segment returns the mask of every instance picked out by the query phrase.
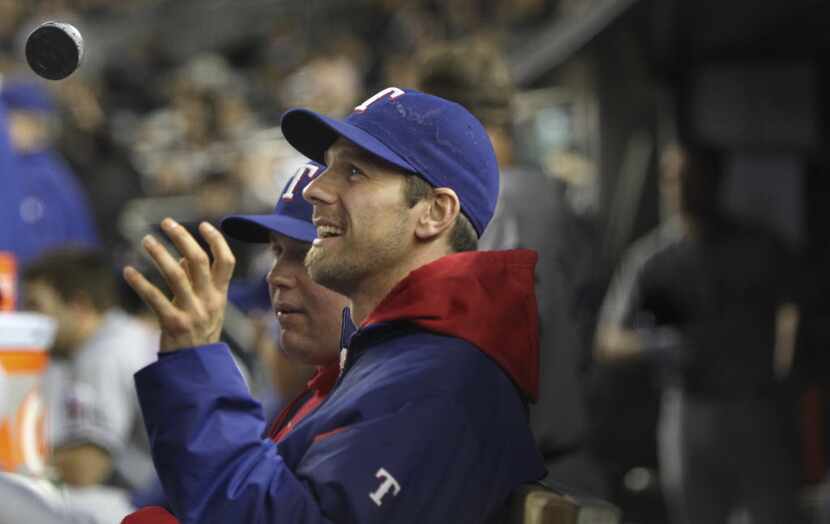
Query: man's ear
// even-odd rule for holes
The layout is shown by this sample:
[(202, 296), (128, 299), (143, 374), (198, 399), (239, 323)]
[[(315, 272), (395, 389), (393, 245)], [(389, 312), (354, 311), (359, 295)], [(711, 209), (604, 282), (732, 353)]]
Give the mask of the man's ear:
[(433, 189), (432, 195), (419, 204), (424, 208), (417, 220), (415, 231), (416, 239), (423, 241), (428, 241), (449, 231), (455, 223), (460, 211), (460, 202), (456, 193), (451, 188), (441, 187)]

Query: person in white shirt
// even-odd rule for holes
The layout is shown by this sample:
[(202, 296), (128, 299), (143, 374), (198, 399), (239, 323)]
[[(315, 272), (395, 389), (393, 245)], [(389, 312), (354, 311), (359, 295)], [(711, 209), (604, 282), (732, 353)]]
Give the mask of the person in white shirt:
[(44, 396), (47, 409), (48, 440), (53, 449), (52, 464), (60, 480), (71, 487), (102, 485), (131, 489), (142, 486), (151, 478), (153, 470), (133, 383), (133, 374), (155, 358), (159, 335), (150, 328), (116, 308), (116, 282), (112, 264), (101, 251), (83, 248), (62, 248), (44, 254), (26, 267), (23, 273), (24, 308), (48, 315), (56, 321), (57, 329), (44, 382)]

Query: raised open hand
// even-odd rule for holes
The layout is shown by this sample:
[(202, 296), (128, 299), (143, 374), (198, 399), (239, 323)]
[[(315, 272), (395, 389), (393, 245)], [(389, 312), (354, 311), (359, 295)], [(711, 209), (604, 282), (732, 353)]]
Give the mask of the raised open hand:
[(235, 259), (225, 239), (217, 229), (205, 222), (200, 224), (199, 231), (210, 247), (214, 259), (212, 265), (208, 256), (186, 229), (167, 217), (160, 226), (182, 256), (178, 263), (163, 244), (148, 234), (143, 240), (143, 246), (151, 257), (173, 293), (174, 299), (170, 299), (133, 267), (125, 267), (123, 273), (125, 280), (156, 314), (161, 328), (160, 352), (167, 352), (217, 342), (221, 334), (227, 297), (228, 285), (234, 269)]

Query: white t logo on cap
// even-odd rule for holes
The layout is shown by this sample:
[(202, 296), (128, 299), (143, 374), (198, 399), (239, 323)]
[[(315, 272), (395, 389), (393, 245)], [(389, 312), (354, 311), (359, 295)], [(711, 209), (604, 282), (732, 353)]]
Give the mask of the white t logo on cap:
[(294, 176), (292, 181), (283, 194), (281, 198), (285, 201), (292, 201), (294, 197), (294, 192), (301, 179), (306, 176), (310, 179), (314, 177), (320, 169), (317, 165), (307, 164), (298, 169), (298, 170)]
[(355, 107), (354, 111), (363, 112), (367, 110), (370, 105), (387, 95), (390, 95), (390, 99), (394, 99), (404, 94), (404, 91), (396, 87), (388, 87), (377, 93), (365, 101), (361, 104)]

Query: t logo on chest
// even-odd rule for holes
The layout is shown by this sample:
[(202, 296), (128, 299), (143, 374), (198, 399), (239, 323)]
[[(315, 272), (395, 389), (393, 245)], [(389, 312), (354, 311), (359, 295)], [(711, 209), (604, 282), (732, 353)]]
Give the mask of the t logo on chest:
[(401, 486), (388, 471), (383, 468), (380, 468), (375, 475), (377, 479), (382, 479), (380, 486), (373, 492), (368, 495), (377, 506), (382, 506), (382, 500), (392, 489), (392, 496), (396, 496), (401, 490)]

